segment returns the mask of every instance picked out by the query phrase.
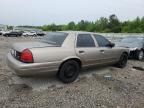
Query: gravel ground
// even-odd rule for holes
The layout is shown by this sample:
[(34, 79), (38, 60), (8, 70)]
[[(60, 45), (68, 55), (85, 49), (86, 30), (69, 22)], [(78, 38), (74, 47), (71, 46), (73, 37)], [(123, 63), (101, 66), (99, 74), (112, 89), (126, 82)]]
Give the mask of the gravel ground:
[(144, 66), (144, 61), (129, 60), (127, 67), (123, 69), (116, 68), (111, 66), (91, 69), (87, 69), (82, 71), (77, 81), (70, 84), (64, 84), (59, 81), (54, 77), (35, 77), (23, 78), (19, 77), (8, 68), (5, 61), (6, 55), (10, 49), (12, 43), (16, 42), (25, 41), (32, 41), (38, 39), (30, 38), (5, 38), (0, 36), (0, 108), (54, 108), (58, 107), (63, 108), (144, 108), (144, 72), (143, 68), (138, 68)]

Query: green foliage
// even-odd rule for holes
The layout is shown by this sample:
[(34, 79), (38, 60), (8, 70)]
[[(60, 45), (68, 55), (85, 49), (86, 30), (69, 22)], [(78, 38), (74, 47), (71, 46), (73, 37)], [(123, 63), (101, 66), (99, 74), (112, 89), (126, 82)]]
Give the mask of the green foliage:
[(111, 15), (110, 14), (109, 18), (102, 17), (94, 22), (93, 22), (82, 20), (76, 24), (76, 23), (72, 21), (73, 22), (71, 22), (66, 25), (57, 25), (53, 24), (49, 25), (45, 25), (41, 27), (38, 27), (44, 30), (45, 31), (61, 31), (66, 30), (81, 31), (96, 32), (107, 33), (105, 32), (110, 33), (110, 32), (115, 33), (144, 33), (144, 17), (142, 18), (137, 17), (137, 18), (131, 21), (125, 21), (123, 22), (118, 19), (118, 17), (115, 14)]
[(9, 30), (13, 30), (13, 26), (7, 26), (8, 31)]
[(114, 14), (110, 16), (109, 19), (108, 27), (110, 30), (110, 32), (118, 33), (121, 32), (121, 24), (119, 20), (116, 15), (115, 16)]

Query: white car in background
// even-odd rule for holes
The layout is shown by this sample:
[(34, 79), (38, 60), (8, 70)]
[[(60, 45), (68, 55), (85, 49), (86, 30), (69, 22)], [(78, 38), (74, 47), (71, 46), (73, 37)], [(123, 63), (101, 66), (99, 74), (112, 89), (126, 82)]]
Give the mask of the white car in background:
[(23, 36), (37, 36), (37, 33), (34, 31), (27, 31), (23, 33)]
[(0, 31), (0, 34), (3, 35), (4, 35), (11, 32), (12, 31)]

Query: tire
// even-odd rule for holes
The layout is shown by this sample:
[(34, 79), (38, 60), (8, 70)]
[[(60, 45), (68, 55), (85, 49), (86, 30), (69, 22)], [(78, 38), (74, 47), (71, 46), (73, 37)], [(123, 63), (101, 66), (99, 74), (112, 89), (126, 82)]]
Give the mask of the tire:
[(120, 58), (117, 64), (115, 65), (119, 68), (124, 68), (126, 66), (128, 59), (128, 54), (124, 53), (123, 53)]
[(58, 75), (58, 78), (64, 83), (70, 83), (76, 80), (79, 74), (80, 68), (79, 64), (77, 64), (79, 63), (73, 60), (71, 60), (66, 62), (61, 66), (61, 67), (57, 75)]
[(8, 35), (3, 35), (6, 37), (8, 37)]
[(144, 52), (141, 50), (140, 50), (136, 52), (136, 59), (138, 60), (142, 60), (144, 57)]

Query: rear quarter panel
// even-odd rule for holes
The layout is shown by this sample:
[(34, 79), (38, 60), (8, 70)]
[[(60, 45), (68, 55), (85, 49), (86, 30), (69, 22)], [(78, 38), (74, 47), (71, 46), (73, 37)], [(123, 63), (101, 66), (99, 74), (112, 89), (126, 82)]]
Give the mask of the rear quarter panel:
[(74, 56), (75, 56), (74, 48), (72, 49), (73, 48), (69, 49), (71, 48), (57, 47), (47, 47), (43, 48), (35, 48), (31, 49), (31, 50), (33, 54), (33, 58), (35, 63), (51, 62), (61, 62), (67, 58)]
[(50, 47), (36, 48), (29, 49), (31, 50), (33, 54), (34, 62), (40, 63), (45, 62), (62, 62), (68, 59), (73, 58), (77, 58), (75, 52), (74, 46), (75, 40), (75, 34), (68, 34), (70, 35), (66, 38), (61, 47)]

